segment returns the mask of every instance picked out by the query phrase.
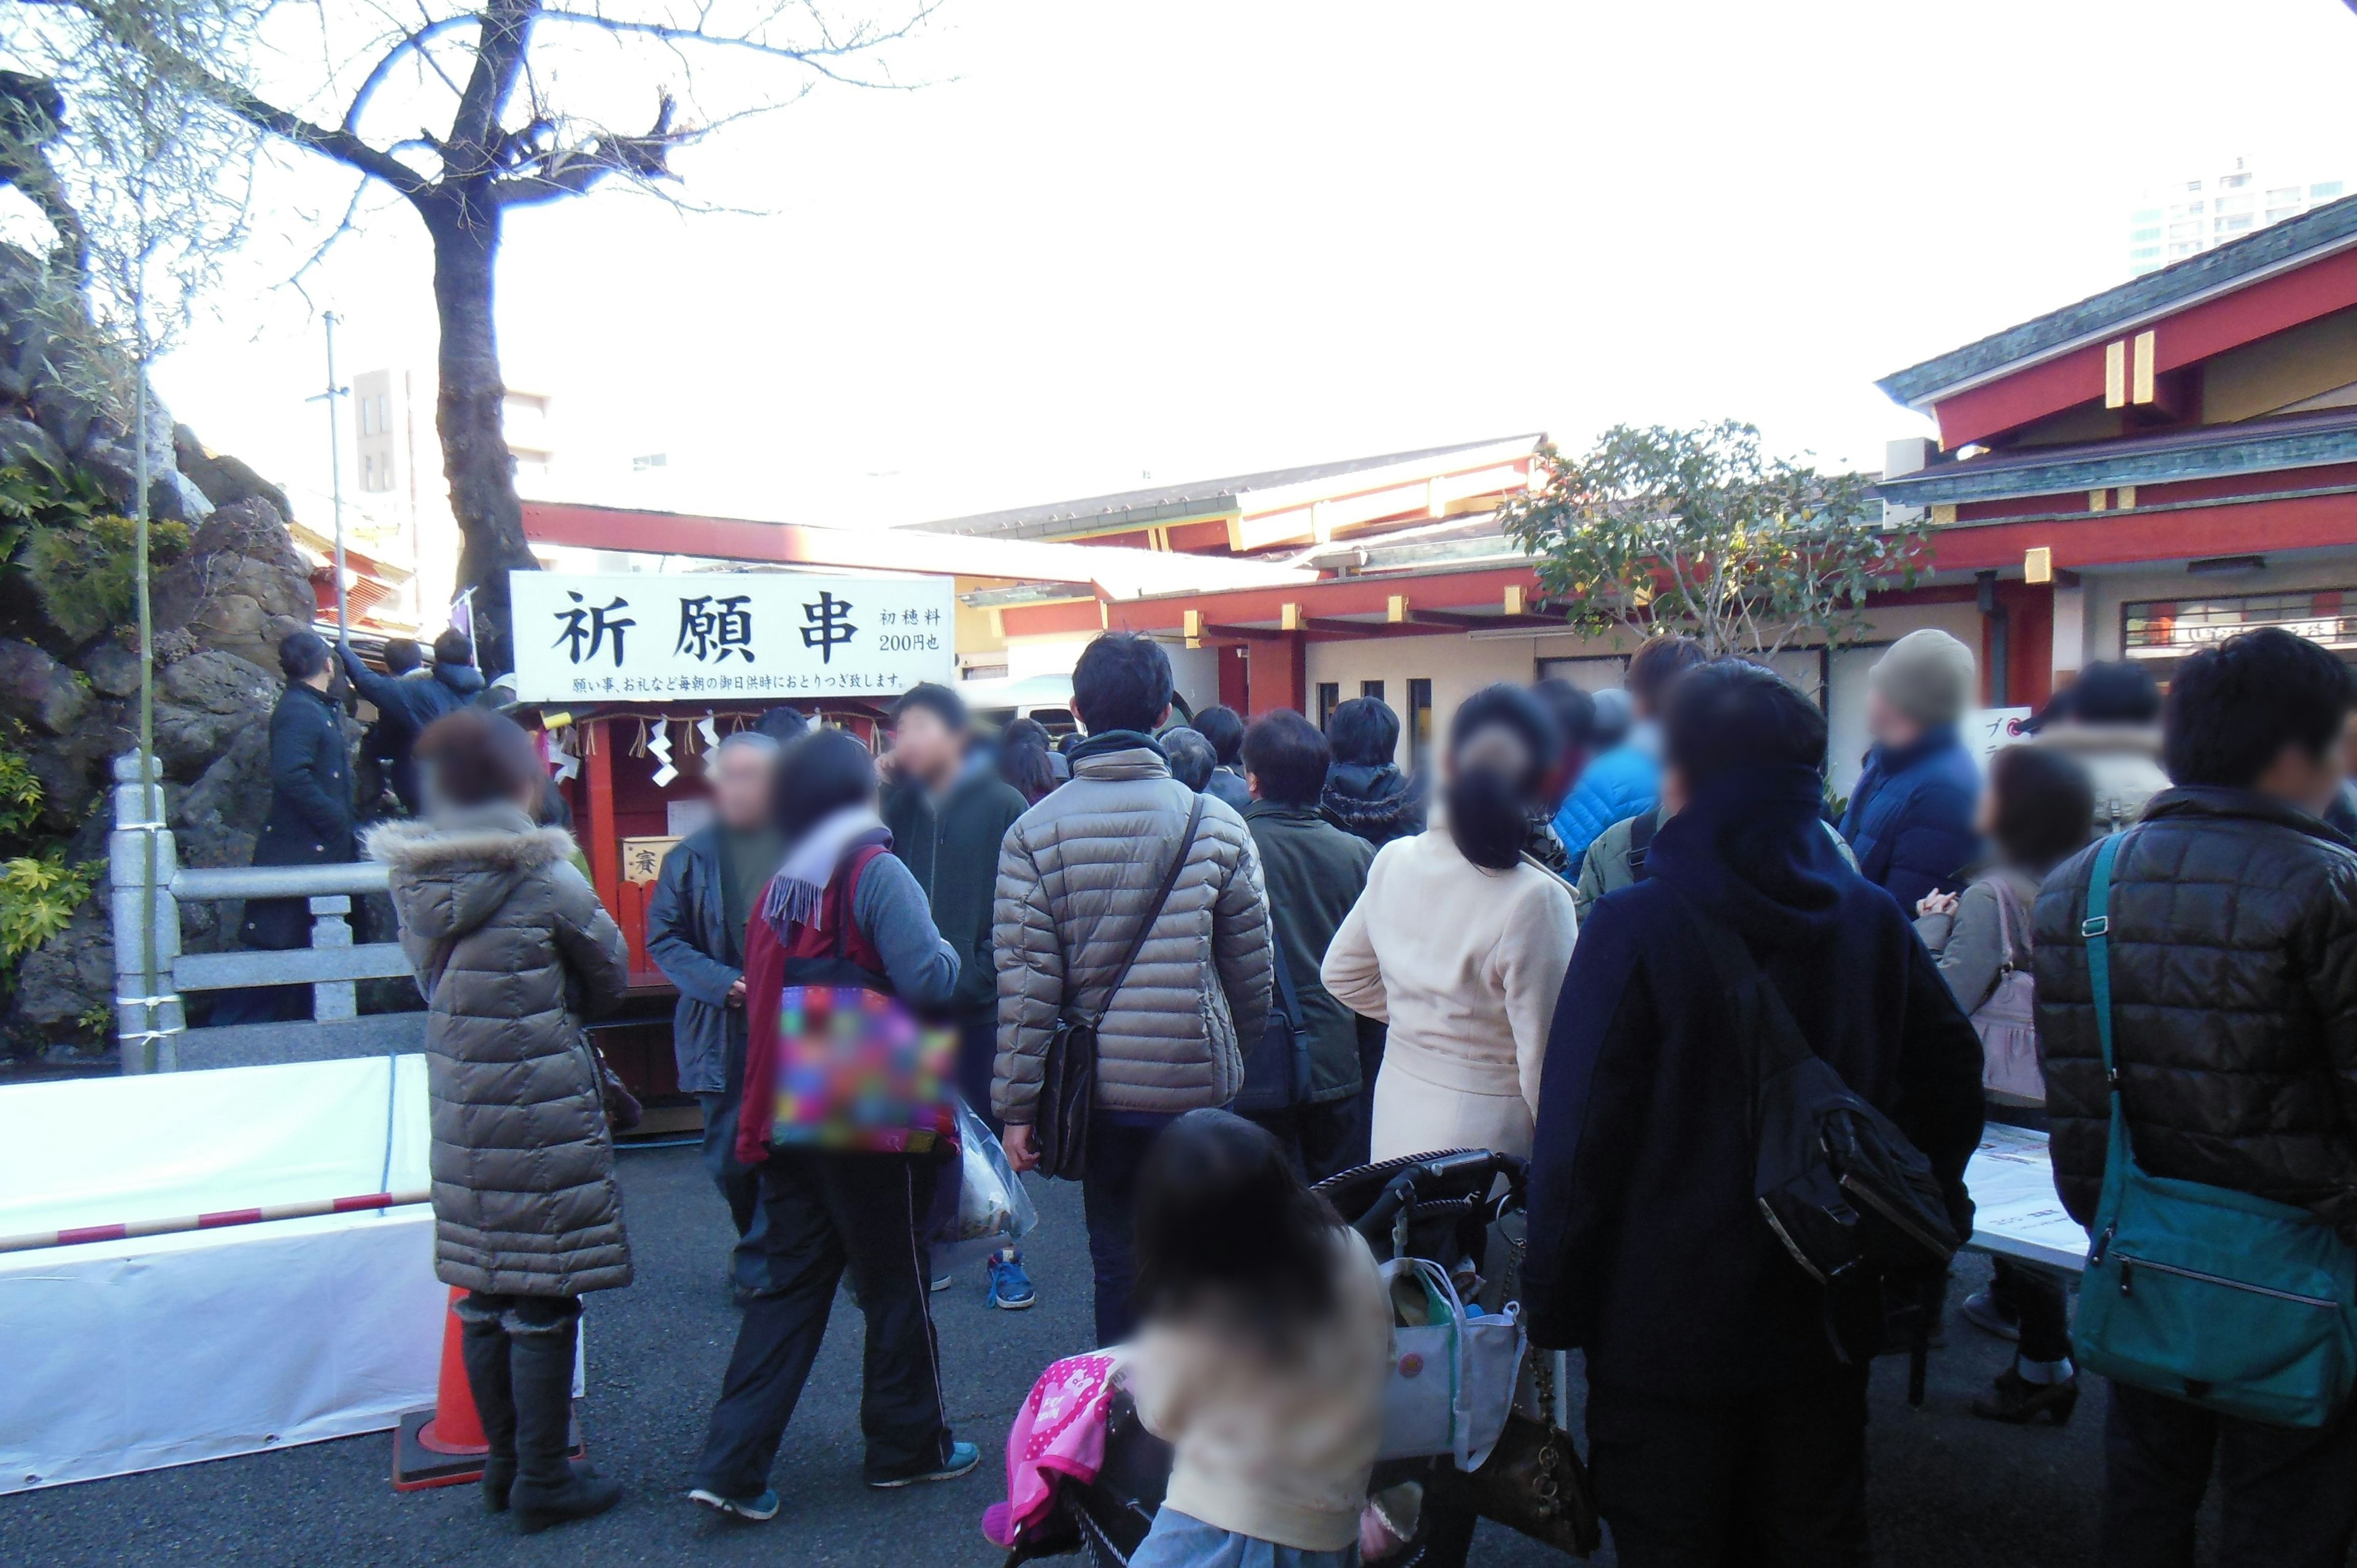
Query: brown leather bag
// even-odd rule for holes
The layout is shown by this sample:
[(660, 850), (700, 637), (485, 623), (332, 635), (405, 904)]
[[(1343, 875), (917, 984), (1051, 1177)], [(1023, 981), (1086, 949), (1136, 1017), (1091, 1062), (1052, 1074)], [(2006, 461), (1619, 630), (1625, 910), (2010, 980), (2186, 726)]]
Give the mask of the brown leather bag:
[(1568, 1433), (1515, 1409), (1510, 1412), (1501, 1438), (1486, 1462), (1469, 1476), (1445, 1463), (1436, 1467), (1426, 1487), (1431, 1497), (1502, 1524), (1573, 1556), (1589, 1557), (1601, 1543), (1600, 1525), (1587, 1472)]

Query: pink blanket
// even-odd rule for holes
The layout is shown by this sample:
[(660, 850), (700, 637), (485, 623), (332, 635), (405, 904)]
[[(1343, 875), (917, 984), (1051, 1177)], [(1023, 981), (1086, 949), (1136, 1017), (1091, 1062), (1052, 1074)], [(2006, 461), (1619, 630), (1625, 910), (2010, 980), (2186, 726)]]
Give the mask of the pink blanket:
[(1068, 1475), (1086, 1484), (1103, 1466), (1108, 1411), (1120, 1362), (1118, 1355), (1101, 1351), (1057, 1361), (1043, 1371), (1016, 1418), (1006, 1442), (1007, 1501), (990, 1505), (983, 1519), (983, 1533), (997, 1546), (1011, 1548), (1051, 1510), (1058, 1481)]

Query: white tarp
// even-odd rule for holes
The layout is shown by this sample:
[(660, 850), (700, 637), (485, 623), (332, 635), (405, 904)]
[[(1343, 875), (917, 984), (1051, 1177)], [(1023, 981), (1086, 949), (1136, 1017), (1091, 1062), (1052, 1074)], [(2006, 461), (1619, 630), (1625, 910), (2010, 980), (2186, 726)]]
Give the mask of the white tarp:
[[(8, 1362), (0, 1378), (0, 1494), (390, 1428), (403, 1411), (433, 1403), (447, 1289), (434, 1278), (431, 1208), (417, 1207), (0, 1255), (0, 1337)], [(397, 1058), (390, 1180), (386, 1179), (389, 1059), (378, 1058), (44, 1083), (0, 1090), (0, 1235), (426, 1187), (427, 1125), (424, 1058)]]
[(2068, 1214), (2055, 1190), (2047, 1134), (1990, 1123), (1968, 1165), (1964, 1178), (1975, 1206), (1972, 1247), (2074, 1273), (2083, 1271), (2089, 1240), (2084, 1230)]

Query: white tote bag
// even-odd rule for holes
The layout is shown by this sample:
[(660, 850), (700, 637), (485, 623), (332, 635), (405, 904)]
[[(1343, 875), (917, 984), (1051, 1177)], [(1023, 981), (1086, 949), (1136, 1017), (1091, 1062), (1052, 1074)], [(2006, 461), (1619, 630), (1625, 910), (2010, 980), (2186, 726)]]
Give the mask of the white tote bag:
[(1485, 1462), (1503, 1430), (1527, 1345), (1518, 1304), (1509, 1303), (1496, 1315), (1469, 1314), (1446, 1271), (1428, 1260), (1406, 1258), (1382, 1265), (1386, 1292), (1402, 1275), (1415, 1277), (1429, 1307), (1429, 1322), (1395, 1326), (1392, 1368), (1386, 1383), (1382, 1459), (1451, 1455), (1460, 1470), (1470, 1473)]

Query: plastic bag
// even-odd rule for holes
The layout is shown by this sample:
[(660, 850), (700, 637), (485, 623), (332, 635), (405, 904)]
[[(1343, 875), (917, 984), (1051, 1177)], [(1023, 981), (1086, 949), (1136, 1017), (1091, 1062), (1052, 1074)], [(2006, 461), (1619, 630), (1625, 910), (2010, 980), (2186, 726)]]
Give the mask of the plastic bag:
[(983, 1121), (961, 1100), (955, 1106), (963, 1169), (956, 1211), (933, 1236), (930, 1251), (935, 1273), (948, 1273), (981, 1260), (1002, 1248), (1014, 1245), (1038, 1225), (1037, 1210), (998, 1142)]

